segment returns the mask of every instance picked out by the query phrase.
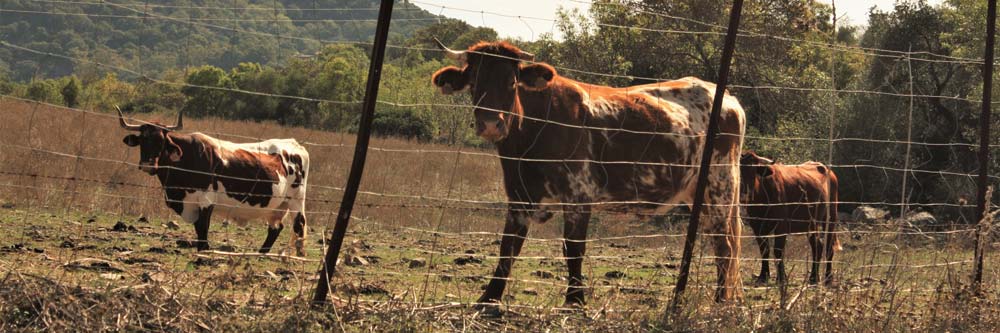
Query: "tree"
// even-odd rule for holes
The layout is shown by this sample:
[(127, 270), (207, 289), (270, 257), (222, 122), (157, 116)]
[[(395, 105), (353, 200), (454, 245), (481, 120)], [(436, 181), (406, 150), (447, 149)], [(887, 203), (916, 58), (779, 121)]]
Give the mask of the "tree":
[(75, 76), (71, 76), (61, 91), (64, 103), (67, 107), (74, 108), (79, 105), (78, 100), (80, 93), (81, 88), (79, 83)]
[(61, 98), (59, 96), (59, 90), (53, 80), (37, 80), (29, 83), (26, 93), (26, 98), (36, 101), (50, 103), (59, 103)]
[(185, 87), (180, 90), (188, 99), (182, 110), (186, 114), (192, 116), (208, 116), (227, 117), (232, 116), (232, 107), (226, 107), (230, 105), (229, 93), (225, 90), (234, 88), (232, 81), (226, 73), (222, 69), (209, 65), (194, 68), (188, 75), (185, 82), (190, 85)]

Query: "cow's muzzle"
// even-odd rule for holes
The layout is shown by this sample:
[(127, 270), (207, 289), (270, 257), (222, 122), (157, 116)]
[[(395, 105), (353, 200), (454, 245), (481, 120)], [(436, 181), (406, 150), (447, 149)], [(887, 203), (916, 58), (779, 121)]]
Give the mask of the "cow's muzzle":
[(504, 121), (500, 120), (492, 120), (488, 121), (477, 121), (476, 124), (477, 135), (486, 140), (492, 143), (497, 142), (505, 138), (508, 133), (508, 129)]

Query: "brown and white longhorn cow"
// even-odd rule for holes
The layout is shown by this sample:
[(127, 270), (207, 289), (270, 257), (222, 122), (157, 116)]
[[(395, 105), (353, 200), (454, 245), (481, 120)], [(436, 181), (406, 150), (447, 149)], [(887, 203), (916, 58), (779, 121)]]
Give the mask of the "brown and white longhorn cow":
[[(592, 209), (647, 213), (663, 213), (676, 205), (691, 205), (716, 85), (691, 77), (667, 82), (619, 88), (588, 84), (560, 76), (551, 65), (532, 62), (534, 56), (506, 42), (481, 42), (464, 51), (452, 51), (438, 41), (438, 46), (462, 67), (447, 66), (433, 74), (432, 83), (448, 94), (468, 89), (475, 104), (474, 113), (477, 135), (494, 143), (501, 158), (504, 185), (509, 204), (500, 250), (500, 260), (492, 278), (479, 302), (497, 302), (501, 297), (515, 257), (519, 254), (530, 224), (546, 222), (554, 210), (564, 211), (564, 250), (569, 272), (566, 304), (579, 304), (585, 301), (582, 269), (588, 225)], [(745, 125), (744, 112), (736, 98), (727, 95), (723, 102), (719, 125), (720, 133), (713, 156), (702, 231), (712, 235), (717, 269), (717, 299), (723, 300), (738, 296), (740, 285), (738, 266), (741, 224), (738, 207), (739, 161)]]
[(177, 123), (174, 127), (151, 122), (138, 125), (128, 124), (119, 109), (119, 118), (122, 128), (139, 133), (125, 136), (123, 140), (126, 145), (140, 148), (139, 169), (157, 177), (165, 192), (167, 206), (187, 221), (194, 224), (197, 236), (197, 247), (199, 251), (208, 249), (208, 232), (213, 212), (241, 225), (253, 219), (264, 219), (270, 228), (260, 252), (267, 254), (283, 228), (282, 219), (290, 213), (294, 219), (293, 232), (289, 246), (294, 246), (297, 255), (303, 256), (306, 233), (305, 206), (309, 156), (306, 150), (293, 139), (276, 139), (253, 143), (238, 144), (214, 138), (201, 133), (182, 134), (175, 132), (182, 128), (182, 114), (178, 115)]

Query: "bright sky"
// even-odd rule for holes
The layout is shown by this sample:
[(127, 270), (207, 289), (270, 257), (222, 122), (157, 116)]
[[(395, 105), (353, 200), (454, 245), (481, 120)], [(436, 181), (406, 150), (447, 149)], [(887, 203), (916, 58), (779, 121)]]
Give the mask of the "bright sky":
[[(590, 6), (588, 0), (479, 0), (475, 1), (463, 0), (410, 0), (413, 4), (433, 13), (463, 20), (472, 25), (490, 27), (496, 30), (501, 37), (515, 37), (527, 40), (536, 40), (541, 33), (552, 32), (559, 39), (559, 35), (554, 26), (557, 8), (578, 9), (585, 12)], [(869, 10), (873, 5), (884, 11), (892, 10), (895, 0), (836, 0), (838, 19), (844, 19), (852, 25), (866, 25)], [(928, 0), (929, 5), (939, 5), (943, 0)], [(829, 4), (831, 0), (819, 0)], [(528, 7), (531, 11), (524, 11)]]
[(474, 1), (464, 0), (410, 0), (411, 3), (432, 13), (459, 19), (472, 25), (490, 27), (497, 31), (500, 37), (516, 37), (526, 40), (537, 40), (540, 34), (550, 32), (559, 37), (558, 32), (554, 25), (558, 8), (571, 9), (579, 9), (585, 12), (589, 9), (589, 0), (478, 0)]
[[(874, 6), (883, 11), (890, 11), (894, 6), (896, 0), (836, 0), (838, 19), (838, 23), (843, 18), (852, 25), (867, 25), (869, 9)], [(944, 0), (928, 0), (927, 3), (934, 6), (941, 4)], [(831, 0), (820, 0), (820, 2), (831, 4)]]

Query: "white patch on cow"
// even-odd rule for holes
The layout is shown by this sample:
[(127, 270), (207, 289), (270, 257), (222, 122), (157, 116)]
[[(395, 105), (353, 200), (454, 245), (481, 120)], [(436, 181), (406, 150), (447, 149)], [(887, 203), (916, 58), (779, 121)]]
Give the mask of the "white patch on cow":
[(295, 139), (271, 139), (259, 142), (245, 143), (236, 143), (212, 137), (196, 131), (192, 136), (198, 136), (210, 143), (215, 147), (220, 156), (215, 156), (222, 161), (225, 166), (229, 164), (224, 152), (234, 152), (239, 150), (243, 150), (254, 153), (273, 154), (278, 154), (282, 152), (286, 152), (297, 155), (307, 154), (305, 149)]
[(547, 221), (551, 216), (550, 212), (553, 208), (558, 206), (552, 205), (560, 202), (552, 197), (543, 197), (540, 201), (539, 209), (526, 217), (524, 221), (521, 222), (525, 225), (529, 224), (541, 224)]
[(616, 115), (620, 108), (614, 103), (605, 99), (601, 98), (592, 99), (588, 97), (589, 98), (584, 99), (583, 103), (594, 117), (602, 118), (605, 117), (612, 117)]
[(588, 198), (597, 201), (605, 199), (603, 194), (603, 190), (597, 183), (593, 177), (590, 166), (589, 164), (584, 166), (580, 172), (568, 176), (571, 193), (578, 198)]

